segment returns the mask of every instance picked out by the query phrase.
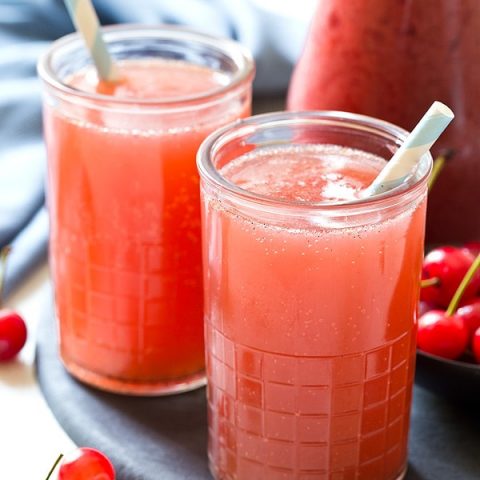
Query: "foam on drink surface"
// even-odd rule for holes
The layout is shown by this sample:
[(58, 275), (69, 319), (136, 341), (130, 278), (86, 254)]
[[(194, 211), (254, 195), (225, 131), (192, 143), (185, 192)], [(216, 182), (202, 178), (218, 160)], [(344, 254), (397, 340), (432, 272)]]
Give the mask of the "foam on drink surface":
[[(203, 136), (221, 126), (249, 113), (244, 100), (234, 95), (230, 100), (210, 105), (207, 101), (187, 102), (193, 99), (199, 99), (217, 92), (232, 82), (229, 74), (201, 65), (191, 64), (186, 61), (151, 58), (147, 59), (129, 59), (116, 62), (119, 75), (119, 82), (106, 82), (99, 80), (96, 69), (90, 64), (64, 79), (64, 83), (75, 90), (95, 95), (102, 95), (89, 103), (87, 109), (78, 109), (75, 103), (62, 102), (62, 109), (58, 109), (58, 115), (64, 117), (66, 121), (102, 134), (110, 134), (133, 138), (153, 138), (176, 134), (183, 135), (190, 132)], [(104, 105), (106, 95), (112, 98), (112, 104)]]
[(229, 181), (247, 191), (273, 199), (298, 203), (340, 202), (357, 200), (359, 192), (371, 183), (386, 162), (383, 158), (360, 150), (334, 145), (312, 145), (268, 147), (241, 156), (221, 168), (220, 173)]
[(99, 79), (96, 69), (91, 65), (80, 70), (66, 79), (65, 83), (74, 88), (83, 92), (111, 95), (116, 98), (131, 99), (149, 99), (170, 100), (202, 94), (207, 94), (216, 90), (220, 87), (228, 84), (229, 80), (228, 75), (207, 67), (180, 61), (156, 59), (136, 59), (115, 62), (120, 77), (118, 82), (106, 82)]

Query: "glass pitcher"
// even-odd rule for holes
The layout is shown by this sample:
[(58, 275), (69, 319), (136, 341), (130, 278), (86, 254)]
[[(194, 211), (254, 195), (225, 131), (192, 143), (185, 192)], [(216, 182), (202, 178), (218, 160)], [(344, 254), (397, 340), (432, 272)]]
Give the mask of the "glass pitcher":
[(381, 118), (411, 130), (434, 99), (450, 105), (457, 117), (437, 143), (433, 152), (434, 156), (449, 149), (453, 154), (430, 194), (427, 218), (427, 241), (432, 242), (455, 242), (480, 239), (480, 216), (477, 212), (480, 202), (480, 2), (476, 0), (320, 0), (312, 24), (304, 49), (293, 75), (288, 96), (288, 108), (294, 110), (316, 109), (349, 111)]

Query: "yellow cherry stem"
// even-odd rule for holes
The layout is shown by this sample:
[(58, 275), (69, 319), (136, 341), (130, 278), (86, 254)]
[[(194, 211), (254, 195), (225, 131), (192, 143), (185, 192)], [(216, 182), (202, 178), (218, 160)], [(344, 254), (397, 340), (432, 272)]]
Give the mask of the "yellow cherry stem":
[(452, 298), (449, 304), (446, 312), (446, 316), (450, 316), (454, 314), (463, 295), (465, 290), (480, 266), (480, 254), (478, 254), (474, 261), (465, 275)]
[(438, 277), (432, 277), (434, 278), (422, 279), (421, 282), (421, 288), (425, 288), (427, 287), (439, 285), (440, 281)]
[(454, 155), (454, 151), (450, 149), (440, 155), (435, 158), (433, 162), (432, 171), (430, 177), (428, 181), (428, 191), (430, 192), (439, 175), (443, 169), (446, 162)]
[(63, 454), (60, 454), (50, 470), (45, 480), (49, 480), (54, 471), (59, 463), (63, 457)]

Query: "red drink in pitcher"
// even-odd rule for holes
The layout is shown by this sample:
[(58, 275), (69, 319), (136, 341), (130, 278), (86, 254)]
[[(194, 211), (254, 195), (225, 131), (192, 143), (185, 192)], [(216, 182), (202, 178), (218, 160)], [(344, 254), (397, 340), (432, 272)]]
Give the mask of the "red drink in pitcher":
[(392, 122), (408, 130), (412, 129), (434, 100), (438, 100), (448, 104), (456, 113), (456, 120), (444, 133), (434, 147), (434, 156), (449, 150), (454, 154), (431, 191), (427, 217), (427, 241), (437, 243), (445, 243), (480, 239), (480, 219), (477, 214), (477, 206), (480, 202), (480, 135), (480, 97), (477, 92), (480, 80), (480, 3), (476, 0), (447, 1), (426, 0), (320, 0), (304, 48), (295, 70), (289, 90), (288, 107), (292, 110), (342, 110), (368, 115)]

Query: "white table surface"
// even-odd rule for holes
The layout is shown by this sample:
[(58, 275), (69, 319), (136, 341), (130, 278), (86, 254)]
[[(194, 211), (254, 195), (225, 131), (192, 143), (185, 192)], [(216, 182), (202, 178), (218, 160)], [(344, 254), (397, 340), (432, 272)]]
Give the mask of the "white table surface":
[(40, 390), (35, 375), (34, 366), (36, 335), (37, 328), (47, 298), (46, 291), (49, 287), (49, 278), (48, 269), (45, 265), (35, 271), (8, 300), (7, 306), (16, 309), (27, 323), (28, 333), (27, 343), (15, 361), (0, 364), (0, 480), (44, 480), (50, 468), (60, 453), (66, 453), (76, 447), (57, 422), (46, 403)]

